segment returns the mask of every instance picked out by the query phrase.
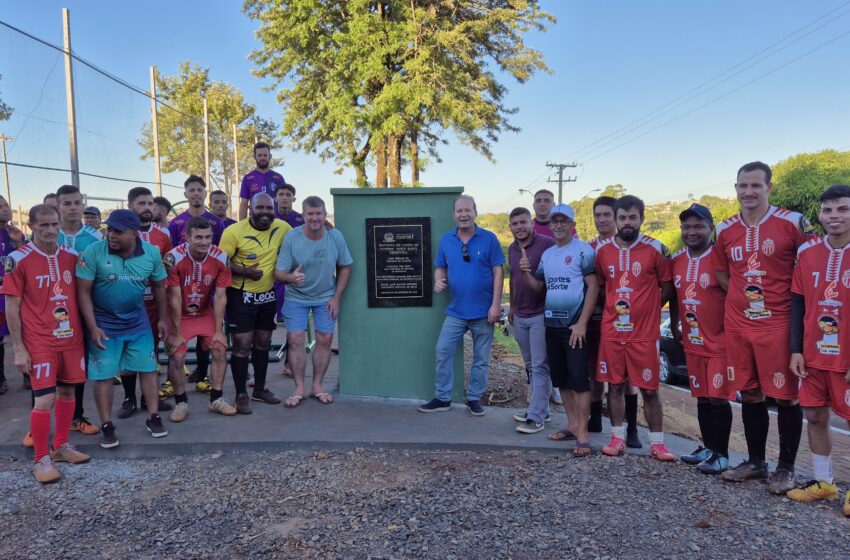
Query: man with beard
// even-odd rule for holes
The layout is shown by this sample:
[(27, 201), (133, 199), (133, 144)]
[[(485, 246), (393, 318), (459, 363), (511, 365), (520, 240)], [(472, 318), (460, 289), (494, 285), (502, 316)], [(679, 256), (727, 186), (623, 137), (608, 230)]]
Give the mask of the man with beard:
[(167, 231), (169, 223), (169, 215), (173, 206), (168, 199), (162, 196), (158, 196), (153, 198), (155, 204), (154, 209), (153, 222)]
[[(273, 198), (263, 191), (252, 197), (250, 203), (251, 216), (227, 228), (222, 238), (221, 249), (227, 254), (233, 278), (231, 286), (227, 288), (227, 317), (229, 330), (233, 339), (233, 350), (231, 356), (231, 368), (236, 389), (236, 407), (239, 414), (251, 414), (250, 400), (275, 404), (282, 402), (265, 386), (271, 337), (275, 327), (276, 299), (273, 287), (275, 278), (274, 272), (278, 253), (284, 238), (291, 228), (285, 221), (275, 219)], [(248, 362), (253, 366), (255, 385), (250, 399), (247, 393)]]
[(184, 193), (189, 204), (189, 208), (171, 221), (168, 226), (171, 237), (172, 245), (176, 246), (185, 242), (185, 226), (192, 217), (203, 217), (210, 221), (213, 232), (214, 244), (218, 244), (225, 226), (220, 219), (205, 209), (206, 193), (206, 184), (203, 178), (191, 174), (184, 183)]
[(213, 214), (221, 220), (225, 228), (237, 222), (237, 221), (227, 216), (227, 212), (230, 200), (226, 193), (221, 190), (215, 190), (210, 193), (210, 207)]
[(669, 251), (658, 241), (639, 232), (645, 218), (643, 200), (627, 194), (616, 201), (614, 209), (618, 233), (613, 239), (601, 244), (596, 255), (596, 265), (600, 282), (604, 284), (605, 295), (597, 381), (609, 383), (608, 399), (612, 431), (611, 441), (603, 449), (604, 455), (617, 456), (625, 451), (624, 392), (626, 380), (643, 393), (645, 416), (650, 429), (650, 456), (661, 461), (675, 461), (676, 457), (665, 446), (663, 440), (663, 409), (658, 393), (659, 383), (659, 352), (658, 347), (659, 325), (662, 306), (669, 301), (671, 320), (674, 332), (678, 332), (678, 310), (672, 278), (672, 270)]
[(266, 142), (257, 142), (253, 149), (253, 154), (256, 164), (256, 168), (244, 176), (241, 183), (240, 196), (239, 220), (243, 220), (247, 217), (249, 201), (255, 194), (263, 192), (274, 198), (278, 186), (286, 183), (283, 176), (269, 168), (271, 160), (270, 147)]

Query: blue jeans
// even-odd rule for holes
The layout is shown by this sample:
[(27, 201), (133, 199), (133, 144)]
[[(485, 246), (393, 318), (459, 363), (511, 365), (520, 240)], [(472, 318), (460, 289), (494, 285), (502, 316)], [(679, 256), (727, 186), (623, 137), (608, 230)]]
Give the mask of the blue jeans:
[(473, 337), (473, 359), (466, 394), (467, 401), (480, 400), (486, 388), (489, 369), (489, 361), (494, 332), (494, 326), (488, 323), (487, 318), (468, 320), (459, 319), (451, 316), (446, 316), (436, 346), (436, 358), (435, 397), (443, 401), (451, 401), (451, 397), (454, 380), (453, 361), (456, 350), (467, 330), (471, 332)]

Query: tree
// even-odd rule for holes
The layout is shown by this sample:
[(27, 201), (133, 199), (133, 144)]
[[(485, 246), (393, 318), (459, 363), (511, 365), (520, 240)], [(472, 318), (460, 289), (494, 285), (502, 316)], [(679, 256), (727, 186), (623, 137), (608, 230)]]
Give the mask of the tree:
[[(171, 76), (157, 76), (158, 100), (163, 103), (158, 112), (158, 135), (162, 169), (166, 173), (177, 171), (187, 174), (203, 175), (204, 161), (203, 100), (205, 95), (208, 104), (211, 188), (221, 188), (230, 193), (236, 181), (233, 157), (233, 125), (237, 125), (237, 150), (240, 173), (253, 168), (252, 150), (255, 139), (264, 141), (275, 147), (275, 139), (278, 133), (277, 125), (257, 115), (255, 106), (245, 101), (240, 91), (230, 84), (209, 80), (209, 69), (186, 62), (180, 63), (178, 74)], [(140, 142), (145, 151), (141, 159), (154, 157), (150, 122), (142, 127)], [(281, 159), (274, 159), (271, 165), (280, 165)]]
[[(7, 120), (11, 117), (13, 110), (14, 109), (6, 104), (0, 98), (0, 121)], [(2, 78), (2, 75), (0, 75), (0, 78)]]
[(417, 184), (427, 156), (439, 161), (438, 147), (447, 131), (492, 161), (492, 145), (504, 131), (517, 131), (508, 118), (517, 110), (504, 104), (507, 89), (498, 79), (493, 70), (497, 68), (523, 83), (537, 71), (547, 71), (541, 53), (524, 45), (523, 36), (530, 30), (544, 30), (555, 18), (540, 9), (537, 0), (409, 0), (387, 1), (365, 0), (245, 0), (243, 10), (260, 25), (256, 35), (263, 45), (251, 54), (257, 77), (271, 79), (284, 113), (283, 133), (297, 150), (317, 154), (325, 161), (336, 161), (338, 173), (346, 166), (353, 168), (358, 186), (368, 186), (367, 165), (375, 164), (375, 186), (402, 186), (401, 169), (408, 162), (411, 168), (411, 184)]
[(771, 193), (771, 202), (777, 206), (803, 213), (812, 223), (819, 224), (818, 215), (820, 207), (818, 198), (825, 189), (834, 184), (850, 184), (850, 151), (823, 150), (815, 153), (803, 153), (792, 156), (773, 166), (773, 189)]

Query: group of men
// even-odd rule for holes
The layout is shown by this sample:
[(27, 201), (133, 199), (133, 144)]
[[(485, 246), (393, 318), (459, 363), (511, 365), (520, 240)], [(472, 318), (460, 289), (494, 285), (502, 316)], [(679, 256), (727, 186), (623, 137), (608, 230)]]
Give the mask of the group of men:
[[(84, 463), (91, 459), (67, 441), (71, 427), (85, 434), (100, 434), (100, 447), (113, 448), (120, 445), (112, 418), (114, 384), (119, 378), (126, 395), (117, 416), (128, 419), (137, 411), (136, 384), (140, 384), (146, 428), (155, 439), (169, 434), (158, 412), (173, 407), (160, 398), (157, 357), (160, 340), (169, 354), (167, 373), (175, 403), (169, 420), (182, 423), (189, 413), (184, 366), (189, 342), (196, 338), (200, 361), (198, 382), (208, 375), (209, 411), (226, 416), (252, 413), (251, 400), (275, 405), (281, 402), (266, 386), (271, 337), (280, 314), (287, 326), (287, 352), (296, 387), (284, 404), (294, 408), (309, 395), (325, 405), (334, 401), (321, 385), (331, 354), (331, 343), (352, 260), (341, 232), (330, 227), (324, 202), (318, 196), (305, 197), (300, 214), (292, 209), (296, 189), (268, 167), (271, 157), (268, 144), (258, 143), (253, 150), (258, 167), (243, 178), (239, 222), (227, 217), (228, 196), (219, 190), (211, 193), (208, 212), (205, 179), (192, 175), (183, 182), (188, 209), (169, 221), (170, 203), (143, 186), (129, 190), (126, 209), (113, 210), (101, 225), (99, 212), (85, 207), (79, 188), (65, 184), (29, 211), (29, 240), (12, 224), (9, 203), (0, 197), (0, 249), (2, 253), (4, 320), (0, 326), (12, 338), (16, 363), (32, 390), (33, 405), (24, 445), (34, 448), (33, 474), (38, 482), (47, 483), (61, 478), (55, 462)], [(306, 333), (311, 314), (316, 334), (311, 392), (305, 391)], [(100, 424), (99, 429), (84, 417), (82, 407), (85, 380), (92, 380)], [(233, 347), (230, 361), (236, 397), (233, 405), (223, 397), (223, 386), (227, 364), (228, 335)], [(253, 370), (253, 390), (249, 393), (249, 365)], [(0, 394), (9, 388), (4, 377), (0, 383)], [(51, 446), (51, 409), (55, 423)]]
[[(620, 456), (627, 447), (642, 447), (636, 428), (637, 392), (641, 392), (650, 441), (650, 457), (664, 462), (676, 460), (663, 441), (663, 409), (659, 394), (659, 325), (666, 305), (674, 338), (684, 346), (692, 395), (696, 398), (702, 445), (681, 460), (731, 483), (766, 478), (769, 491), (801, 502), (838, 499), (839, 492), (833, 481), (829, 425), (830, 411), (850, 422), (850, 329), (841, 328), (842, 306), (850, 295), (850, 262), (842, 259), (850, 241), (850, 186), (834, 185), (822, 193), (819, 220), (827, 234), (819, 238), (803, 215), (770, 205), (771, 168), (762, 162), (751, 162), (738, 169), (735, 188), (741, 212), (717, 224), (709, 208), (695, 203), (679, 214), (684, 247), (673, 256), (661, 242), (640, 232), (645, 220), (645, 203), (635, 196), (599, 197), (592, 206), (598, 236), (586, 243), (575, 236), (575, 212), (568, 204), (555, 204), (551, 191), (535, 193), (535, 219), (527, 208), (515, 208), (509, 215), (513, 243), (509, 247), (511, 321), (530, 381), (531, 395), (526, 413), (515, 415), (518, 433), (537, 434), (550, 421), (549, 398), (553, 387), (560, 392), (567, 414), (568, 426), (549, 435), (550, 439), (576, 442), (571, 454), (579, 458), (592, 454), (588, 432), (601, 432), (602, 397), (606, 383), (612, 435), (602, 454)], [(435, 262), (434, 290), (450, 290), (451, 299), (436, 347), (435, 398), (417, 408), (425, 413), (450, 411), (453, 378), (452, 360), (459, 341), (469, 331), (473, 339), (473, 358), (466, 391), (466, 407), (473, 416), (486, 414), (480, 402), (486, 387), (494, 324), (499, 320), (504, 258), (495, 235), (477, 226), (475, 200), (463, 194), (453, 204), (457, 227), (441, 238)], [(729, 464), (729, 441), (733, 418), (731, 404), (739, 392), (749, 458), (732, 469)], [(815, 480), (796, 486), (795, 464), (806, 413)], [(772, 474), (765, 459), (770, 417), (766, 397), (777, 404), (779, 457)], [(850, 517), (850, 491), (842, 509)]]

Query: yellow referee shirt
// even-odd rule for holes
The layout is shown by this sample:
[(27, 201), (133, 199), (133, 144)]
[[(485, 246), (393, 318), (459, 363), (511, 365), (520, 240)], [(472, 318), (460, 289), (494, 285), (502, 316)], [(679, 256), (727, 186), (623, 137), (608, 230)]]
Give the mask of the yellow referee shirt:
[(222, 235), (219, 247), (228, 255), (228, 260), (246, 268), (256, 265), (259, 270), (263, 271), (263, 276), (258, 280), (253, 280), (247, 277), (233, 274), (232, 288), (255, 293), (264, 293), (273, 289), (274, 281), (274, 271), (279, 250), (286, 234), (292, 229), (285, 221), (276, 218), (267, 230), (263, 231), (255, 229), (250, 223), (251, 219), (247, 218), (225, 228)]

